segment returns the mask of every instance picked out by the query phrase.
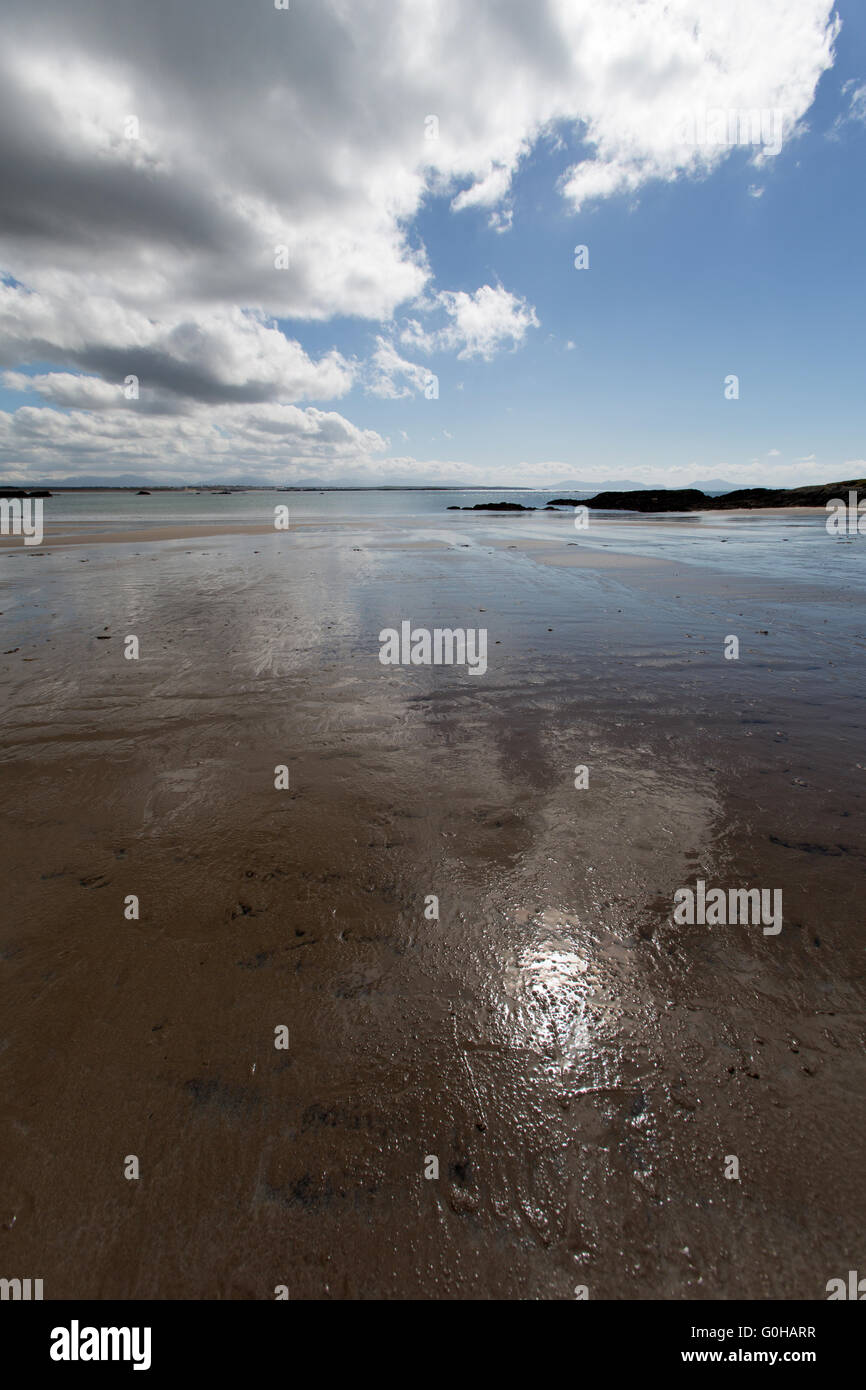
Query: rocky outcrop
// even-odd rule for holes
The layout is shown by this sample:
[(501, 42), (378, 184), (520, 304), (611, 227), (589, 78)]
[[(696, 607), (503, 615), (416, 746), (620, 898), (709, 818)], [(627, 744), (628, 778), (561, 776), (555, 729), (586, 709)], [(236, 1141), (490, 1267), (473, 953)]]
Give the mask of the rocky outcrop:
[(866, 499), (866, 480), (860, 479), (821, 485), (811, 485), (790, 489), (749, 488), (735, 490), (720, 496), (710, 496), (697, 489), (643, 490), (618, 492), (609, 490), (590, 498), (577, 499), (559, 498), (553, 500), (549, 506), (584, 506), (595, 509), (624, 510), (646, 513), (789, 507), (825, 507), (832, 498), (848, 502), (850, 492), (856, 492), (858, 501)]
[(471, 507), (460, 507), (452, 505), (447, 508), (449, 510), (473, 510), (496, 511), (529, 512), (536, 510), (536, 508), (524, 506), (520, 504), (509, 502), (491, 502), (487, 503), (476, 504)]

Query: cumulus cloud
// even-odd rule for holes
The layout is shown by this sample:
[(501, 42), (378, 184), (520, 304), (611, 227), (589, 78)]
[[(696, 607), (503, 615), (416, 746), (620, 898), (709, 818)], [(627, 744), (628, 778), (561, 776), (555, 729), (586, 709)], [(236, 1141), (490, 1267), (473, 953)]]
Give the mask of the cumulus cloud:
[[(687, 0), (494, 0), (422, 2), (418, 0), (317, 0), (280, 11), (211, 0), (153, 0), (144, 8), (131, 3), (8, 0), (9, 40), (4, 46), (0, 139), (5, 198), (2, 231), (27, 283), (44, 267), (45, 242), (52, 243), (52, 265), (90, 273), (95, 255), (122, 302), (138, 297), (267, 304), (272, 314), (323, 319), (337, 313), (383, 318), (422, 290), (429, 273), (423, 253), (409, 238), (408, 225), (430, 187), (454, 186), (453, 208), (494, 207), (506, 199), (514, 173), (540, 136), (562, 122), (585, 134), (591, 156), (567, 173), (564, 192), (575, 201), (713, 164), (727, 151), (684, 148), (678, 124), (683, 112), (712, 108), (780, 108), (793, 131), (829, 62), (835, 29), (829, 0)], [(288, 246), (289, 266), (274, 270), (274, 246)], [(437, 139), (425, 139), (429, 112), (437, 113)], [(137, 120), (137, 137), (127, 137), (130, 115)]]
[(565, 26), (587, 60), (595, 59), (581, 103), (591, 157), (572, 166), (562, 179), (562, 192), (577, 209), (590, 200), (636, 191), (649, 180), (705, 176), (734, 150), (750, 144), (753, 161), (760, 166), (799, 133), (822, 73), (831, 65), (840, 22), (832, 17), (832, 3), (776, 0), (757, 6), (749, 0), (732, 0), (728, 3), (651, 0), (644, 4), (613, 0), (601, 10), (607, 20), (588, 33), (580, 7), (566, 7)]
[(442, 309), (448, 321), (442, 328), (428, 330), (416, 319), (410, 320), (401, 334), (401, 341), (426, 352), (454, 351), (459, 359), (479, 357), (489, 361), (505, 347), (517, 347), (522, 343), (529, 328), (539, 326), (535, 309), (523, 300), (499, 286), (484, 285), (474, 293), (442, 291), (429, 302), (428, 309)]
[(369, 364), (367, 389), (370, 393), (385, 399), (401, 399), (423, 391), (430, 379), (430, 369), (401, 357), (394, 344), (383, 336), (377, 336), (376, 347)]
[(297, 0), (286, 10), (214, 0), (42, 0), (6, 0), (6, 39), (0, 51), (0, 337), (5, 367), (38, 366), (44, 409), (94, 409), (101, 423), (131, 418), (117, 403), (116, 388), (130, 372), (141, 378), (141, 416), (173, 413), (203, 440), (201, 408), (284, 407), (337, 400), (368, 373), (382, 396), (416, 389), (420, 368), (378, 346), (364, 369), (335, 350), (307, 350), (303, 326), (350, 318), (366, 321), (390, 342), (397, 314), (411, 313), (419, 326), (399, 341), (485, 360), (524, 341), (536, 312), (515, 294), (486, 285), (473, 292), (437, 292), (415, 219), (431, 194), (446, 197), (455, 222), (483, 215), (503, 235), (512, 224), (514, 176), (542, 138), (562, 157), (560, 191), (569, 209), (619, 193), (634, 194), (650, 180), (704, 176), (731, 153), (730, 146), (683, 141), (682, 115), (714, 109), (778, 109), (785, 114), (783, 141), (795, 135), (833, 52), (832, 0), (556, 0), (389, 0)]
[(361, 429), (336, 412), (271, 403), (267, 405), (198, 407), (180, 419), (109, 408), (59, 410), (43, 406), (23, 406), (13, 412), (0, 411), (0, 466), (7, 481), (24, 476), (29, 471), (47, 480), (73, 479), (78, 475), (145, 472), (156, 480), (178, 483), (192, 478), (240, 481), (252, 477), (279, 483), (338, 467), (342, 470), (363, 470), (387, 450), (387, 441), (374, 431)]
[(105, 382), (99, 377), (77, 375), (69, 373), (28, 374), (10, 371), (3, 374), (3, 384), (10, 390), (21, 392), (35, 392), (44, 400), (64, 408), (107, 409), (114, 407), (122, 408), (127, 402), (123, 385)]
[(59, 360), (122, 382), (129, 373), (139, 376), (143, 392), (161, 392), (200, 401), (327, 400), (339, 398), (351, 388), (355, 367), (334, 350), (315, 363), (297, 341), (290, 339), (259, 312), (232, 307), (203, 309), (194, 316), (155, 318), (141, 309), (119, 303), (104, 291), (88, 297), (69, 275), (53, 274), (41, 293), (18, 285), (0, 284), (0, 362), (8, 364), (34, 360)]
[[(0, 410), (0, 471), (8, 483), (26, 483), (36, 477), (47, 482), (75, 482), (78, 477), (143, 476), (162, 485), (207, 482), (283, 484), (338, 476), (342, 482), (364, 485), (417, 483), (420, 464), (414, 456), (390, 454), (390, 440), (375, 431), (359, 428), (337, 412), (279, 404), (195, 406), (181, 419), (118, 409), (113, 401), (104, 409), (94, 395), (88, 408), (53, 409), (46, 406), (23, 406), (12, 412)], [(594, 468), (563, 461), (529, 459), (483, 463), (453, 458), (423, 460), (424, 479), (439, 484), (557, 487), (565, 480), (576, 477), (590, 485), (630, 479), (651, 484), (659, 482), (655, 463), (630, 460)], [(689, 486), (709, 476), (722, 476), (732, 484), (753, 485), (757, 459), (740, 463), (696, 462), (667, 468), (666, 486)], [(822, 465), (813, 454), (784, 463), (776, 450), (769, 452), (773, 462), (762, 462), (764, 485), (788, 486), (820, 480)], [(860, 477), (866, 470), (863, 459), (844, 463), (837, 471), (843, 476)], [(55, 381), (53, 400), (60, 405), (62, 386)]]
[[(417, 318), (407, 318), (399, 336), (402, 343), (426, 355), (438, 352), (452, 352), (459, 359), (479, 358), (489, 361), (501, 351), (518, 347), (523, 342), (528, 328), (539, 325), (535, 310), (523, 300), (500, 287), (485, 285), (474, 293), (443, 291), (427, 299), (420, 307), (427, 316), (435, 315), (446, 320), (441, 326), (426, 326)], [(431, 369), (403, 357), (389, 336), (377, 335), (375, 349), (366, 370), (366, 390), (384, 399), (399, 399), (425, 392), (431, 381)]]

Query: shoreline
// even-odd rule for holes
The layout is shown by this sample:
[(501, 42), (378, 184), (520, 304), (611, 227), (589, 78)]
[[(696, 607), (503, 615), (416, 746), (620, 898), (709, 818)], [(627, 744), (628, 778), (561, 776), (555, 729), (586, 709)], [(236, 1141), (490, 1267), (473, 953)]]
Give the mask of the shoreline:
[[(25, 546), (22, 536), (0, 534), (0, 549), (19, 548), (32, 551), (78, 545), (135, 544), (201, 539), (237, 535), (290, 537), (293, 532), (321, 529), (380, 529), (383, 521), (375, 518), (339, 517), (323, 516), (319, 518), (292, 519), (289, 529), (276, 531), (273, 522), (239, 521), (225, 523), (187, 522), (118, 531), (83, 530), (72, 532), (46, 533), (39, 546)], [(823, 507), (784, 507), (780, 508), (746, 508), (689, 512), (651, 513), (612, 512), (593, 516), (591, 526), (601, 527), (607, 524), (661, 524), (669, 517), (735, 517), (782, 519), (825, 514)], [(566, 513), (539, 511), (516, 514), (462, 511), (458, 522), (468, 518), (482, 522), (503, 522), (510, 527), (522, 519), (538, 520), (559, 515), (571, 525), (571, 517)], [(449, 525), (457, 518), (421, 513), (416, 516), (388, 516), (384, 524), (423, 527)], [(82, 528), (91, 524), (83, 521)]]

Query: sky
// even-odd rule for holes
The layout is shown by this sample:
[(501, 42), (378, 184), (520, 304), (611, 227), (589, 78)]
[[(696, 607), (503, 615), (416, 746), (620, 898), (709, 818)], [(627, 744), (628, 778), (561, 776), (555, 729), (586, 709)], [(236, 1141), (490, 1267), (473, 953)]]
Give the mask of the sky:
[(866, 476), (863, 252), (866, 221), (866, 6), (848, 0), (488, 0), (43, 0), (5, 0), (0, 54), (0, 476), (6, 483), (128, 479), (157, 483), (389, 484), (554, 487), (563, 482), (790, 486)]

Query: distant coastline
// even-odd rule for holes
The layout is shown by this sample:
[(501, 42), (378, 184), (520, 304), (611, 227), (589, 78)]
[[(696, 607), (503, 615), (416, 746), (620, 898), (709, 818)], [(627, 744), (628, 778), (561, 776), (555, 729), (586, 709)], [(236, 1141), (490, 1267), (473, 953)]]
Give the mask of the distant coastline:
[[(608, 489), (592, 494), (589, 488), (574, 487), (575, 496), (556, 496), (540, 507), (505, 501), (487, 502), (449, 510), (533, 511), (580, 505), (597, 509), (645, 512), (692, 511), (814, 506), (823, 508), (830, 500), (856, 491), (859, 500), (866, 498), (866, 478), (785, 489), (754, 487), (708, 492), (698, 488), (669, 489), (643, 486), (622, 490)], [(114, 493), (136, 495), (164, 494), (191, 495), (239, 495), (247, 493), (362, 493), (391, 492), (444, 493), (466, 492), (543, 494), (556, 488), (462, 484), (396, 484), (358, 485), (230, 483), (162, 484), (144, 481), (115, 484), (100, 482), (77, 484), (50, 481), (31, 484), (7, 484), (0, 481), (0, 498), (44, 497), (73, 493)]]
[[(856, 504), (866, 500), (866, 478), (788, 488), (749, 487), (720, 492), (706, 492), (698, 488), (671, 489), (644, 487), (625, 490), (605, 490), (592, 494), (578, 489), (573, 496), (556, 496), (541, 505), (505, 500), (484, 501), (465, 506), (452, 503), (446, 510), (509, 513), (530, 513), (579, 506), (597, 510), (634, 512), (645, 514), (808, 507), (825, 508), (830, 501), (838, 499)], [(260, 493), (268, 494), (449, 493), (494, 493), (500, 496), (517, 493), (540, 495), (555, 489), (482, 486), (406, 485), (346, 486), (230, 484), (178, 485), (142, 484), (44, 484), (28, 486), (0, 484), (0, 499), (48, 498), (55, 495), (109, 493), (143, 497), (161, 493), (179, 496), (237, 496)]]

